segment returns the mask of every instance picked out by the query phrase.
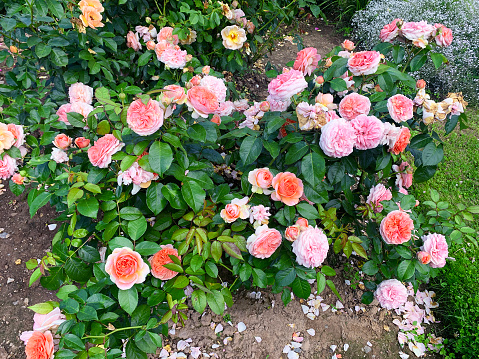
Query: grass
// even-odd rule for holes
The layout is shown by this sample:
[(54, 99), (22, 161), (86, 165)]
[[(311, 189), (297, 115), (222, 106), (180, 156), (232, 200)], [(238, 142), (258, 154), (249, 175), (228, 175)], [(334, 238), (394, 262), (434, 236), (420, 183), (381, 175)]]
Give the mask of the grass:
[[(442, 273), (431, 283), (432, 289), (436, 291), (440, 305), (438, 312), (444, 327), (444, 333), (447, 338), (447, 345), (448, 353), (445, 358), (479, 358), (479, 247), (469, 242), (465, 242), (461, 244), (453, 244), (450, 249), (449, 254), (456, 261), (449, 261)], [(479, 204), (479, 115), (473, 110), (468, 113), (469, 123), (469, 128), (462, 131), (456, 130), (447, 137), (443, 137), (445, 157), (434, 177), (426, 183), (415, 185), (416, 195), (420, 201), (428, 200), (429, 187), (439, 191), (441, 199), (448, 202), (453, 206), (459, 202), (467, 206)], [(468, 224), (479, 232), (479, 220)], [(441, 124), (436, 124), (436, 129), (439, 134), (444, 133)]]

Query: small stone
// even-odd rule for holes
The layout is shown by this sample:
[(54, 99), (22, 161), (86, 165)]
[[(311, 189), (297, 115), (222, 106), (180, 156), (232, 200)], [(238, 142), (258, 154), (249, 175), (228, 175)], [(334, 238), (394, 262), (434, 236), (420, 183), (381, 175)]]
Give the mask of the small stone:
[(246, 326), (243, 322), (239, 322), (237, 326), (238, 330), (239, 334), (240, 333), (246, 330)]
[(255, 337), (255, 339), (259, 344), (262, 340), (262, 338), (260, 337)]
[(7, 284), (14, 282), (14, 278), (7, 278)]
[(311, 328), (312, 329), (308, 329), (307, 332), (310, 336), (315, 336), (315, 330)]
[(344, 344), (343, 349), (345, 352), (349, 349), (349, 344)]
[(367, 345), (361, 350), (366, 353), (366, 354), (371, 352), (372, 349), (368, 346)]
[(15, 259), (15, 264), (18, 265), (20, 265), (22, 261), (21, 259), (17, 259), (16, 261)]

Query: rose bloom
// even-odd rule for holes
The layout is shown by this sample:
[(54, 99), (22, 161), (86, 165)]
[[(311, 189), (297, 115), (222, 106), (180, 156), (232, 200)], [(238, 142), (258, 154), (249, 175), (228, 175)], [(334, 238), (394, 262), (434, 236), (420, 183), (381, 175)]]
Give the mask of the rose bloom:
[(54, 345), (52, 333), (49, 331), (42, 332), (40, 331), (34, 331), (30, 332), (24, 332), (21, 337), (22, 340), (25, 340), (25, 351), (27, 359), (52, 359), (54, 356)]
[(384, 122), (383, 125), (384, 126), (384, 130), (380, 145), (386, 145), (390, 148), (392, 148), (399, 137), (399, 136), (401, 132), (401, 128), (397, 127), (394, 125), (388, 122)]
[(148, 40), (150, 41), (147, 41), (146, 45), (148, 50), (154, 50), (156, 46), (156, 43), (152, 40)]
[(397, 37), (399, 30), (397, 26), (397, 22), (401, 20), (399, 19), (395, 19), (389, 24), (385, 25), (381, 31), (380, 32), (380, 37), (381, 41), (386, 42), (392, 42), (393, 39)]
[(85, 148), (89, 146), (90, 144), (90, 140), (83, 137), (77, 137), (74, 142), (77, 147), (80, 148)]
[(241, 199), (236, 198), (231, 201), (231, 203), (227, 204), (223, 210), (221, 210), (220, 215), (226, 223), (231, 223), (235, 221), (239, 218), (243, 219), (247, 219), (250, 215), (249, 207), (247, 204), (249, 200), (248, 196)]
[(159, 42), (164, 40), (174, 45), (178, 45), (179, 41), (178, 35), (173, 35), (173, 31), (174, 29), (170, 27), (163, 27), (160, 31), (157, 36), (157, 41)]
[(268, 258), (273, 254), (280, 245), (282, 240), (281, 234), (278, 230), (274, 229), (270, 229), (267, 225), (262, 225), (256, 229), (255, 233), (248, 237), (246, 246), (250, 254), (257, 258), (263, 259)]
[(170, 47), (166, 49), (165, 49), (161, 55), (159, 60), (164, 63), (164, 64), (170, 68), (175, 69), (181, 69), (185, 67), (187, 62), (186, 60), (187, 52), (188, 51), (184, 50), (177, 49)]
[(165, 269), (164, 265), (170, 263), (174, 263), (172, 259), (168, 256), (172, 255), (175, 256), (181, 261), (181, 256), (178, 255), (178, 251), (171, 244), (161, 245), (161, 250), (148, 259), (151, 266), (151, 274), (156, 278), (163, 280), (168, 280), (173, 278), (179, 273), (166, 268)]
[(244, 111), (248, 109), (249, 108), (249, 104), (247, 99), (242, 99), (238, 100), (233, 102), (236, 111)]
[(405, 96), (401, 94), (396, 94), (388, 99), (387, 103), (387, 107), (390, 115), (393, 120), (398, 123), (409, 120), (413, 118), (413, 109), (414, 105), (412, 100)]
[(253, 33), (255, 29), (255, 25), (250, 21), (247, 21), (246, 26), (247, 32), (251, 34)]
[(434, 26), (435, 28), (435, 32), (434, 37), (437, 45), (442, 47), (446, 47), (451, 45), (453, 39), (452, 30), (441, 24), (435, 24)]
[(306, 89), (308, 85), (304, 78), (303, 74), (297, 70), (291, 70), (291, 71), (278, 75), (275, 79), (270, 82), (268, 86), (268, 91), (272, 99), (283, 101), (290, 99), (294, 95)]
[(131, 103), (127, 111), (127, 121), (129, 128), (139, 135), (142, 136), (147, 136), (156, 132), (163, 124), (164, 112), (158, 101), (150, 99), (146, 106), (139, 98)]
[(70, 103), (79, 102), (87, 103), (88, 104), (92, 104), (93, 92), (93, 88), (91, 87), (78, 82), (70, 86), (69, 91), (69, 95)]
[(431, 255), (429, 253), (422, 251), (421, 251), (417, 253), (417, 257), (419, 261), (423, 264), (429, 264), (431, 260)]
[(272, 111), (278, 111), (282, 112), (286, 111), (290, 104), (291, 104), (291, 100), (290, 99), (282, 100), (275, 99), (270, 95), (268, 95), (266, 100), (269, 105), (269, 110)]
[(135, 33), (131, 31), (130, 31), (127, 33), (126, 42), (127, 47), (131, 48), (135, 51), (138, 51), (142, 49), (141, 43), (139, 42), (139, 38), (138, 33)]
[(349, 69), (354, 76), (357, 76), (373, 74), (377, 71), (381, 58), (381, 54), (376, 51), (361, 51), (353, 54), (348, 61), (348, 65)]
[(301, 230), (300, 231), (300, 226), (297, 224), (296, 224), (286, 228), (285, 235), (285, 237), (288, 241), (293, 242), (298, 238)]
[(409, 128), (405, 127), (401, 127), (401, 131), (398, 138), (394, 144), (394, 146), (389, 150), (396, 155), (404, 151), (407, 146), (410, 142), (410, 138), (411, 136)]
[(403, 187), (408, 188), (412, 185), (413, 176), (412, 172), (412, 168), (409, 164), (409, 163), (403, 161), (399, 166), (397, 165), (393, 165), (392, 167), (393, 171), (398, 172), (396, 176), (396, 180), (395, 184), (399, 187)]
[(272, 200), (276, 201), (280, 201), (284, 203), (289, 206), (293, 206), (297, 204), (303, 194), (303, 185), (302, 180), (296, 177), (296, 175), (290, 172), (280, 172), (273, 178), (272, 183), (274, 190), (271, 194)]
[(163, 97), (166, 97), (170, 99), (173, 103), (179, 104), (183, 104), (187, 101), (187, 96), (184, 88), (180, 86), (176, 85), (168, 85), (163, 88), (167, 91), (162, 92)]
[(374, 116), (368, 116), (363, 114), (358, 116), (350, 122), (354, 130), (356, 137), (355, 147), (360, 150), (365, 150), (375, 148), (378, 146), (382, 138), (384, 129), (383, 122)]
[(324, 94), (320, 93), (316, 96), (315, 101), (315, 102), (320, 104), (325, 107), (329, 110), (334, 110), (338, 108), (337, 104), (333, 104), (334, 98), (331, 94)]
[(96, 140), (93, 146), (88, 149), (88, 156), (91, 163), (95, 166), (101, 168), (107, 168), (112, 160), (112, 155), (122, 149), (125, 143), (122, 143), (111, 134), (108, 134)]
[(68, 125), (70, 125), (70, 124), (67, 117), (67, 113), (71, 112), (71, 107), (73, 106), (69, 103), (68, 103), (60, 106), (56, 113), (59, 117), (59, 121), (61, 121)]
[(346, 119), (346, 120), (350, 121), (357, 117), (357, 116), (362, 114), (367, 115), (369, 112), (371, 107), (371, 103), (368, 97), (355, 93), (351, 93), (343, 98), (339, 104), (339, 112), (342, 118)]
[(269, 220), (269, 218), (271, 214), (269, 213), (270, 207), (266, 207), (263, 205), (258, 205), (256, 206), (252, 206), (250, 212), (250, 223), (254, 223), (254, 228), (256, 228), (261, 225), (266, 224), (268, 224)]
[(324, 261), (327, 255), (329, 247), (328, 239), (320, 228), (309, 226), (306, 230), (302, 231), (297, 239), (292, 243), (292, 250), (296, 257), (296, 262), (301, 265), (308, 268), (314, 268), (320, 266)]
[(127, 247), (115, 248), (113, 252), (107, 258), (105, 266), (105, 270), (110, 276), (110, 280), (116, 284), (119, 289), (124, 290), (130, 289), (135, 284), (142, 283), (146, 280), (146, 276), (150, 271), (150, 269), (140, 256), (140, 254)]
[(89, 6), (90, 6), (96, 9), (100, 13), (104, 11), (104, 9), (99, 0), (81, 0), (78, 5), (81, 11), (83, 12), (83, 8)]
[(59, 308), (57, 307), (47, 314), (43, 314), (35, 313), (34, 317), (34, 321), (33, 330), (36, 331), (44, 331), (58, 328), (58, 326), (66, 320), (65, 316), (61, 312)]
[(0, 179), (6, 180), (10, 178), (15, 172), (18, 168), (16, 162), (16, 160), (12, 158), (7, 154), (5, 154), (2, 159), (1, 157), (0, 160)]
[(0, 123), (0, 153), (3, 153), (4, 151), (9, 149), (14, 145), (15, 141), (15, 137), (13, 133), (9, 130), (8, 125), (4, 124), (5, 123)]
[(400, 30), (402, 35), (406, 38), (412, 41), (417, 40), (415, 39), (421, 38), (426, 39), (431, 36), (432, 32), (435, 30), (434, 26), (430, 25), (425, 21), (421, 21), (419, 22), (407, 22), (402, 25)]
[(350, 122), (349, 122), (342, 118), (340, 118), (329, 122), (321, 128), (321, 135), (319, 143), (320, 147), (327, 156), (332, 157), (339, 158), (347, 156), (352, 153), (356, 140), (355, 132)]
[(384, 281), (379, 284), (374, 294), (377, 299), (382, 307), (389, 310), (398, 308), (406, 303), (408, 295), (407, 293), (407, 289), (401, 282), (396, 279), (390, 279)]
[(445, 266), (448, 255), (448, 245), (445, 236), (441, 234), (436, 233), (432, 233), (421, 237), (424, 242), (422, 250), (427, 253), (431, 256), (430, 266), (434, 268), (441, 268)]
[(272, 191), (268, 189), (272, 186), (273, 175), (268, 168), (260, 168), (249, 172), (248, 175), (248, 180), (251, 185), (252, 183), (252, 192), (255, 193), (269, 195)]
[(51, 159), (57, 163), (63, 163), (68, 161), (69, 159), (68, 155), (64, 150), (57, 148), (53, 148), (52, 151), (51, 155)]
[(175, 48), (174, 45), (173, 45), (168, 42), (163, 40), (164, 41), (161, 41), (155, 45), (155, 49), (154, 49), (157, 56), (157, 59), (160, 60), (162, 55), (164, 51), (171, 48), (173, 49)]
[(14, 183), (19, 185), (23, 185), (25, 177), (21, 176), (19, 173), (15, 173), (12, 177), (11, 179)]
[(188, 107), (194, 109), (193, 117), (196, 118), (200, 117), (207, 118), (209, 114), (211, 114), (215, 112), (219, 105), (218, 100), (215, 94), (207, 88), (200, 86), (195, 86), (188, 90), (187, 95), (187, 101)]
[(306, 218), (300, 217), (299, 217), (296, 222), (295, 224), (299, 226), (301, 230), (304, 230), (308, 228), (309, 226), (308, 220)]
[(183, 45), (189, 45), (196, 41), (197, 35), (196, 31), (189, 29), (190, 32), (189, 33), (185, 40), (180, 40), (180, 43)]
[(383, 184), (378, 184), (370, 189), (370, 192), (367, 198), (366, 203), (372, 205), (373, 209), (374, 207), (374, 212), (379, 213), (383, 210), (383, 205), (382, 207), (381, 201), (390, 200), (392, 199), (392, 194), (390, 190), (386, 188)]
[(317, 49), (312, 47), (308, 47), (298, 52), (297, 57), (295, 61), (293, 66), (294, 70), (298, 70), (302, 72), (304, 76), (311, 75), (314, 70), (318, 68), (318, 64), (321, 59), (321, 55), (318, 54)]
[(13, 135), (15, 139), (15, 141), (12, 145), (16, 147), (19, 148), (25, 143), (25, 136), (24, 132), (23, 127), (22, 125), (8, 124), (7, 128)]
[(64, 134), (58, 134), (55, 138), (53, 142), (54, 145), (58, 148), (64, 150), (68, 148), (72, 143), (72, 139), (68, 136)]
[(228, 49), (232, 50), (236, 50), (242, 48), (244, 43), (247, 39), (245, 30), (241, 28), (236, 25), (231, 25), (233, 26), (228, 26), (222, 29), (221, 33), (223, 41), (223, 46)]
[(355, 48), (354, 42), (351, 41), (347, 39), (346, 40), (345, 39), (341, 45), (345, 50), (350, 51), (354, 50)]
[(225, 102), (227, 90), (223, 80), (219, 78), (212, 76), (207, 75), (200, 80), (200, 84), (199, 85), (208, 89), (213, 92), (216, 96), (218, 100), (218, 102)]
[(99, 11), (92, 6), (85, 6), (82, 10), (82, 15), (80, 15), (80, 19), (85, 27), (90, 27), (94, 29), (98, 27), (102, 27), (105, 25), (100, 21), (102, 20), (102, 16)]
[(227, 101), (219, 103), (218, 107), (215, 111), (214, 113), (217, 115), (222, 116), (229, 116), (234, 110), (234, 106), (232, 102), (230, 101)]
[(158, 175), (151, 172), (145, 170), (139, 166), (138, 162), (134, 162), (131, 167), (124, 171), (120, 171), (117, 178), (118, 183), (121, 187), (122, 184), (128, 185), (133, 183), (133, 189), (131, 193), (134, 194), (138, 193), (141, 188), (148, 188), (153, 180), (158, 179)]
[(84, 118), (87, 118), (91, 111), (93, 111), (93, 107), (90, 105), (86, 103), (80, 102), (75, 102), (71, 104), (71, 111), (69, 112), (75, 112), (80, 114), (83, 115)]
[(380, 226), (380, 233), (384, 241), (388, 244), (393, 244), (398, 245), (406, 242), (411, 239), (412, 231), (414, 229), (414, 225), (413, 221), (407, 213), (400, 210), (396, 210), (391, 212), (381, 221)]

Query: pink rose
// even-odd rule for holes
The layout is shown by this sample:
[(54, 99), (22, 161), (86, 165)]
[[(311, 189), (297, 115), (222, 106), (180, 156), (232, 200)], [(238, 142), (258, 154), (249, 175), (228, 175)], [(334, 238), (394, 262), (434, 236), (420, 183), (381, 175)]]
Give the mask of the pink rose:
[(74, 142), (77, 147), (80, 148), (85, 148), (89, 146), (90, 144), (90, 140), (83, 137), (77, 137)]
[(427, 40), (435, 29), (434, 26), (430, 25), (425, 21), (418, 22), (407, 22), (402, 25), (400, 30), (402, 35), (406, 38), (412, 41), (416, 40), (420, 38)]
[(395, 19), (389, 24), (385, 25), (381, 31), (380, 32), (380, 37), (381, 41), (386, 42), (392, 42), (393, 39), (397, 37), (399, 30), (397, 26), (397, 22), (401, 20), (399, 19)]
[(53, 359), (54, 355), (54, 345), (52, 333), (49, 331), (42, 332), (38, 331), (34, 331), (29, 333), (25, 348), (26, 359)]
[(309, 224), (307, 219), (302, 217), (299, 217), (296, 222), (295, 224), (298, 225), (301, 230), (305, 230), (306, 229), (309, 227)]
[(357, 76), (373, 74), (377, 71), (381, 58), (381, 54), (376, 51), (364, 51), (355, 53), (350, 57), (348, 61), (348, 65), (349, 69), (354, 76)]
[(390, 190), (386, 188), (383, 184), (377, 184), (376, 186), (372, 187), (366, 201), (366, 203), (371, 205), (376, 213), (380, 213), (383, 209), (383, 207), (381, 203), (380, 204), (381, 201), (390, 200), (392, 199), (392, 194)]
[(392, 148), (399, 137), (401, 132), (401, 128), (397, 127), (394, 125), (388, 122), (384, 122), (383, 125), (384, 126), (384, 130), (382, 138), (380, 144), (382, 145), (386, 145), (390, 148)]
[(393, 171), (397, 172), (396, 179), (396, 185), (401, 188), (402, 187), (408, 188), (412, 185), (413, 177), (412, 168), (409, 164), (408, 162), (402, 162), (399, 166), (395, 165), (392, 166)]
[(64, 150), (68, 148), (72, 143), (72, 139), (68, 136), (64, 134), (58, 134), (55, 138), (53, 142), (54, 145), (58, 148)]
[(88, 149), (88, 156), (91, 163), (95, 166), (102, 168), (107, 168), (112, 160), (112, 155), (122, 149), (125, 143), (122, 143), (111, 134), (107, 134), (100, 138), (95, 142), (93, 146)]
[(341, 117), (349, 121), (353, 120), (355, 118), (359, 115), (364, 114), (362, 115), (366, 115), (370, 112), (371, 104), (370, 99), (365, 96), (355, 93), (351, 93), (343, 98), (339, 104), (339, 112)]
[(269, 105), (269, 110), (272, 111), (278, 111), (282, 112), (286, 111), (290, 104), (291, 104), (291, 100), (290, 99), (282, 100), (274, 99), (270, 94), (266, 99)]
[(308, 268), (314, 268), (320, 266), (324, 261), (327, 255), (329, 247), (328, 239), (320, 228), (309, 226), (306, 230), (302, 231), (297, 239), (292, 243), (292, 250), (296, 257), (296, 262), (301, 265)]
[(236, 111), (244, 111), (249, 108), (248, 100), (246, 99), (241, 99), (239, 100), (233, 102)]
[(400, 210), (396, 210), (391, 212), (381, 221), (380, 226), (380, 233), (383, 239), (387, 244), (391, 244), (398, 245), (406, 242), (410, 240), (412, 235), (412, 230), (414, 229), (414, 225), (413, 221), (407, 213)]
[(347, 39), (346, 40), (345, 39), (341, 45), (344, 50), (351, 51), (355, 49), (355, 47), (354, 42), (351, 41)]
[(8, 125), (4, 124), (5, 123), (0, 123), (0, 153), (3, 153), (5, 149), (6, 150), (10, 149), (14, 144), (16, 142), (14, 134), (10, 131)]
[(150, 99), (146, 106), (139, 98), (131, 103), (127, 111), (127, 122), (129, 127), (136, 133), (141, 136), (147, 136), (154, 133), (163, 125), (164, 111), (160, 106), (158, 101)]
[(187, 51), (185, 50), (176, 49), (171, 47), (166, 48), (161, 55), (159, 60), (164, 63), (164, 64), (170, 68), (175, 69), (180, 69), (185, 68), (187, 60), (186, 62)]
[(272, 183), (274, 190), (271, 194), (271, 199), (275, 201), (280, 201), (284, 203), (289, 206), (295, 206), (299, 201), (303, 194), (303, 184), (301, 179), (297, 178), (295, 174), (288, 172), (280, 172), (273, 178)]
[(187, 96), (184, 88), (180, 86), (176, 85), (168, 85), (163, 88), (167, 90), (162, 93), (163, 97), (167, 97), (172, 102), (178, 104), (183, 104), (187, 101)]
[(430, 266), (434, 268), (441, 268), (445, 266), (448, 255), (448, 245), (444, 235), (436, 233), (432, 233), (421, 237), (424, 242), (423, 247), (421, 248), (424, 252), (428, 253), (431, 257)]
[(263, 205), (259, 205), (255, 206), (252, 206), (250, 212), (250, 223), (251, 223), (255, 222), (254, 227), (265, 224), (268, 224), (270, 215), (269, 211), (271, 207), (266, 207)]
[(70, 86), (69, 91), (69, 95), (70, 103), (79, 102), (87, 103), (88, 104), (92, 104), (93, 92), (93, 88), (91, 87), (78, 82)]
[(127, 47), (132, 48), (135, 52), (141, 50), (142, 48), (140, 41), (139, 43), (139, 38), (138, 33), (134, 33), (131, 31), (130, 31), (127, 33), (126, 42)]
[(263, 193), (267, 195), (271, 194), (272, 191), (268, 189), (272, 186), (273, 175), (269, 170), (269, 168), (261, 168), (248, 172), (248, 180), (251, 185), (252, 183), (252, 192), (261, 194)]
[(408, 295), (407, 293), (407, 289), (401, 282), (396, 279), (391, 279), (383, 281), (379, 284), (374, 294), (377, 299), (382, 307), (389, 310), (398, 308), (402, 305), (406, 303)]
[(387, 103), (387, 107), (390, 115), (393, 120), (398, 123), (409, 120), (413, 118), (413, 109), (414, 105), (412, 100), (405, 96), (401, 94), (396, 94), (388, 99)]
[(229, 116), (234, 110), (234, 106), (232, 102), (230, 101), (227, 101), (219, 103), (218, 107), (215, 111), (214, 113), (220, 116)]
[(285, 233), (285, 237), (288, 241), (293, 242), (299, 237), (301, 229), (300, 231), (300, 225), (295, 224), (295, 225), (287, 227)]
[(446, 47), (451, 45), (453, 39), (452, 30), (441, 24), (436, 24), (434, 25), (435, 29), (435, 33), (434, 36), (437, 45), (442, 47)]
[(269, 93), (272, 99), (283, 101), (290, 99), (294, 95), (302, 91), (308, 87), (307, 83), (304, 78), (303, 74), (297, 70), (293, 70), (279, 75), (269, 83), (268, 88)]
[(0, 179), (6, 180), (10, 178), (15, 172), (18, 168), (15, 159), (11, 158), (8, 154), (4, 154), (3, 159), (0, 158)]
[(130, 289), (135, 284), (143, 283), (146, 279), (146, 275), (151, 272), (149, 266), (144, 262), (139, 253), (138, 253), (127, 247), (115, 248), (113, 252), (108, 257), (105, 266), (105, 270), (110, 276), (110, 280), (116, 284), (119, 289), (124, 290)]
[(330, 93), (324, 94), (320, 93), (316, 96), (315, 101), (316, 103), (320, 104), (325, 107), (327, 107), (328, 110), (334, 110), (338, 108), (337, 104), (333, 104), (334, 98)]
[(173, 35), (173, 31), (174, 29), (170, 27), (163, 27), (160, 31), (157, 36), (157, 40), (158, 42), (162, 41), (166, 41), (174, 45), (178, 45), (179, 41), (178, 35)]
[(227, 89), (225, 85), (223, 80), (219, 78), (213, 76), (207, 75), (202, 78), (199, 85), (208, 89), (213, 92), (216, 96), (218, 100), (218, 102), (225, 102), (226, 98)]
[(157, 56), (157, 59), (160, 61), (162, 55), (165, 50), (170, 49), (174, 49), (174, 45), (168, 42), (163, 40), (164, 41), (161, 41), (156, 44), (154, 49)]
[(15, 139), (15, 141), (12, 145), (16, 147), (19, 148), (25, 143), (25, 136), (24, 132), (23, 127), (22, 125), (8, 124), (7, 128), (13, 135)]
[(392, 148), (390, 146), (390, 151), (396, 155), (404, 151), (407, 146), (410, 142), (410, 138), (411, 136), (409, 128), (405, 127), (401, 127), (401, 130), (399, 135), (397, 139)]
[(171, 244), (161, 245), (161, 250), (148, 259), (151, 266), (151, 272), (154, 277), (163, 280), (168, 280), (173, 278), (179, 273), (164, 267), (165, 264), (174, 263), (170, 256), (170, 255), (175, 256), (181, 261), (181, 256), (178, 255), (178, 251)]
[(247, 32), (251, 34), (253, 33), (255, 29), (255, 25), (250, 21), (247, 21), (246, 26)]
[(220, 215), (226, 223), (231, 223), (235, 221), (239, 218), (246, 219), (250, 216), (250, 212), (249, 207), (247, 204), (249, 200), (248, 196), (241, 199), (236, 198), (231, 201), (231, 203), (227, 204), (223, 210), (221, 210)]
[(211, 114), (215, 112), (219, 105), (218, 100), (216, 96), (212, 91), (205, 87), (199, 86), (195, 86), (188, 90), (187, 95), (187, 101), (188, 107), (194, 110), (193, 117), (196, 118), (200, 117), (207, 118), (209, 114)]
[(68, 154), (63, 150), (59, 148), (53, 148), (52, 151), (51, 155), (51, 159), (57, 163), (63, 163), (68, 161), (69, 159)]
[(57, 307), (47, 314), (43, 314), (35, 313), (34, 317), (34, 321), (33, 330), (36, 331), (44, 331), (58, 328), (58, 326), (66, 320), (65, 316), (61, 312), (59, 308)]
[(248, 237), (246, 246), (250, 254), (257, 258), (263, 259), (268, 258), (273, 254), (280, 245), (282, 240), (281, 234), (278, 230), (274, 229), (270, 229), (267, 225), (262, 225), (256, 229), (255, 233)]
[(125, 171), (120, 171), (117, 178), (118, 186), (123, 184), (128, 185), (133, 183), (133, 189), (131, 193), (134, 195), (142, 188), (148, 188), (152, 181), (158, 179), (158, 175), (151, 172), (145, 170), (139, 166), (138, 162), (134, 162), (130, 168)]
[(83, 115), (84, 118), (87, 118), (89, 115), (92, 110), (93, 112), (93, 107), (90, 105), (86, 103), (80, 102), (75, 102), (71, 104), (71, 111), (69, 112), (75, 112), (80, 114)]
[(21, 176), (19, 173), (15, 173), (12, 177), (11, 179), (14, 183), (19, 185), (23, 185), (25, 177)]
[(67, 113), (71, 112), (72, 110), (72, 105), (69, 103), (68, 103), (60, 106), (56, 113), (59, 117), (59, 121), (61, 121), (68, 125), (70, 125), (70, 124), (67, 117)]
[(365, 150), (375, 148), (378, 146), (382, 138), (383, 133), (384, 129), (383, 122), (374, 116), (369, 116), (362, 114), (354, 119), (350, 122), (353, 128), (355, 133), (356, 139), (355, 147), (360, 150)]
[(313, 71), (318, 68), (318, 64), (321, 59), (321, 55), (318, 54), (317, 49), (312, 47), (308, 47), (298, 52), (297, 57), (295, 61), (293, 66), (294, 70), (298, 70), (302, 72), (304, 76), (308, 75), (310, 76)]
[(431, 260), (431, 255), (429, 253), (422, 251), (421, 251), (417, 253), (417, 257), (419, 261), (423, 264), (429, 264)]
[(327, 156), (332, 157), (339, 158), (347, 156), (353, 152), (353, 149), (356, 142), (356, 138), (354, 129), (351, 124), (351, 123), (342, 118), (340, 118), (329, 122), (321, 128), (321, 135), (319, 143), (320, 147)]

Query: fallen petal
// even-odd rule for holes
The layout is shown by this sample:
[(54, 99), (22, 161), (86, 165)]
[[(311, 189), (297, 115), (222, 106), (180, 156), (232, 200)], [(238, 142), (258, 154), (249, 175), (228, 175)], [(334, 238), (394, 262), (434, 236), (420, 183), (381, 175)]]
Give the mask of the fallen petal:
[(246, 330), (246, 326), (243, 322), (239, 322), (237, 326), (238, 332), (240, 332), (240, 333)]
[(255, 339), (259, 344), (262, 340), (262, 338), (260, 337), (255, 337)]
[(312, 329), (308, 329), (307, 332), (310, 336), (315, 336), (315, 330), (311, 328)]

